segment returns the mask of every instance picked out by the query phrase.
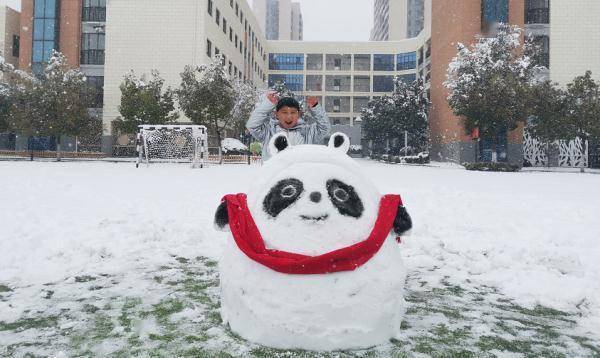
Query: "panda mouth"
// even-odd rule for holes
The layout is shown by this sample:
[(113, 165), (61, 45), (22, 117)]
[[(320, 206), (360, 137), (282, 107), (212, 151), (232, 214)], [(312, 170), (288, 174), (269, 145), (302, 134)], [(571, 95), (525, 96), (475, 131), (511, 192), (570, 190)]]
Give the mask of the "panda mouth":
[(300, 216), (302, 220), (311, 221), (317, 222), (326, 220), (329, 216), (328, 214), (324, 214), (326, 215), (318, 216), (312, 216), (300, 215)]

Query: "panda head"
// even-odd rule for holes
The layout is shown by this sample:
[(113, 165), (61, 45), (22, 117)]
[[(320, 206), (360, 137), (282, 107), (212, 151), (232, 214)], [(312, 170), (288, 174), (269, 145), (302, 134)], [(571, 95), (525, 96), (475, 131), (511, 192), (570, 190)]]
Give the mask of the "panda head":
[(269, 143), (269, 148), (272, 158), (265, 163), (255, 178), (247, 196), (250, 211), (267, 247), (273, 249), (308, 255), (318, 255), (355, 244), (366, 239), (372, 230), (377, 218), (381, 196), (373, 184), (363, 174), (364, 169), (346, 154), (350, 145), (349, 137), (342, 133), (336, 133), (331, 136), (328, 146), (308, 145), (289, 146), (285, 134), (281, 133), (274, 136)]

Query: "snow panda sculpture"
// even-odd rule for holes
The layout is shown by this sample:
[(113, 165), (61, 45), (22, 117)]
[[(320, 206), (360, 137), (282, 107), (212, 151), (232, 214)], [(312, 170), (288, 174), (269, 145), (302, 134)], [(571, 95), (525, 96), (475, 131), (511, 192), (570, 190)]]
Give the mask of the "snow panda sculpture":
[(233, 237), (227, 243), (219, 265), (221, 289), (221, 316), (233, 331), (246, 339), (266, 346), (283, 349), (329, 350), (364, 348), (384, 343), (398, 334), (405, 304), (403, 293), (406, 272), (402, 262), (397, 236), (412, 228), (411, 220), (398, 195), (380, 195), (375, 187), (363, 174), (363, 169), (347, 155), (350, 141), (343, 133), (334, 133), (327, 146), (313, 145), (289, 146), (285, 134), (274, 135), (269, 146), (273, 156), (260, 170), (248, 194), (226, 195), (214, 216), (217, 228), (231, 231)]

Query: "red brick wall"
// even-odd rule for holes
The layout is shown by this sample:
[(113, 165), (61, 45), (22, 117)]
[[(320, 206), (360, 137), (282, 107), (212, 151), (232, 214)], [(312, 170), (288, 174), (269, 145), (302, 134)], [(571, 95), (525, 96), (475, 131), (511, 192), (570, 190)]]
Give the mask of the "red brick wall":
[[(471, 142), (470, 138), (465, 132), (461, 119), (453, 114), (447, 103), (448, 91), (443, 85), (446, 78), (448, 64), (457, 53), (456, 46), (460, 42), (466, 45), (474, 43), (475, 36), (481, 32), (481, 0), (432, 0), (432, 35), (431, 39), (432, 47), (431, 94), (432, 108), (430, 113), (431, 143), (444, 144), (459, 141)], [(509, 22), (524, 27), (524, 0), (509, 0)], [(514, 132), (509, 133), (509, 141), (516, 143), (522, 142), (522, 127)]]
[[(69, 63), (74, 67), (79, 67), (81, 40), (81, 26), (82, 0), (60, 0), (60, 11), (59, 50), (66, 56)], [(31, 65), (32, 55), (33, 31), (33, 10), (34, 0), (22, 0), (21, 9), (20, 51), (19, 68), (25, 70), (29, 69)]]

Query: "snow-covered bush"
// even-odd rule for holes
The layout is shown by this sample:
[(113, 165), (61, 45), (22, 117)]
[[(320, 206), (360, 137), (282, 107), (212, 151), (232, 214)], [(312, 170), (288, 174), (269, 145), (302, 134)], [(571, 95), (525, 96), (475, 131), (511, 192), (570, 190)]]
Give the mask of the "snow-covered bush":
[(240, 141), (240, 140), (233, 138), (226, 138), (222, 140), (221, 144), (221, 148), (223, 152), (223, 153), (230, 154), (238, 154), (245, 153), (248, 149), (249, 148)]

